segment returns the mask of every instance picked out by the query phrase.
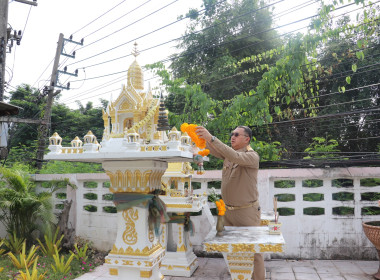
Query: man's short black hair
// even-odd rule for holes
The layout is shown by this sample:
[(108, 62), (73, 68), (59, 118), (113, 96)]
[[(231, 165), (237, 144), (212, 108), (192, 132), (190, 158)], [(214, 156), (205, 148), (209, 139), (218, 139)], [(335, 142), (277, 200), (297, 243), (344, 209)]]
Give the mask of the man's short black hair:
[(252, 130), (247, 126), (239, 126), (236, 128), (243, 128), (245, 133), (246, 133), (246, 134), (250, 139), (251, 142), (252, 138)]

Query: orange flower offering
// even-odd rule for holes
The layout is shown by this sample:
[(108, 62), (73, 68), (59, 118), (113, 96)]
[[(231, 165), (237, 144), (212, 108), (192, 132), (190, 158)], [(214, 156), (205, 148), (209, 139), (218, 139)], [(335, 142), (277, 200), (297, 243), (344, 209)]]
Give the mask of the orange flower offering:
[(183, 123), (180, 128), (182, 132), (186, 132), (195, 144), (199, 149), (204, 149), (206, 146), (206, 141), (203, 139), (198, 137), (198, 136), (195, 131), (198, 125), (194, 124)]
[(207, 154), (208, 156), (210, 152), (209, 149), (205, 149), (200, 151), (197, 153), (203, 157), (207, 156)]
[(217, 207), (218, 212), (218, 216), (223, 216), (225, 215), (226, 207), (224, 201), (221, 199), (217, 201), (215, 201), (215, 203)]

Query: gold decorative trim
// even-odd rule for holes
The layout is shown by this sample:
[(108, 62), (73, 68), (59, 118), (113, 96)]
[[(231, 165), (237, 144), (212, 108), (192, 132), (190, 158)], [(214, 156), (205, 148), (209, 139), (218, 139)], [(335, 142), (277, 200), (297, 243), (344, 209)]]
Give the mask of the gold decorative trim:
[(253, 267), (253, 264), (252, 263), (248, 263), (234, 262), (228, 262), (229, 266), (240, 267), (245, 267), (249, 268)]
[(153, 189), (161, 186), (161, 179), (166, 170), (147, 170), (142, 173), (140, 170), (135, 170), (133, 173), (130, 169), (123, 172), (119, 170), (113, 172), (106, 170), (106, 174), (109, 176), (111, 184), (110, 191), (114, 193), (119, 192), (131, 192), (146, 193)]
[(270, 244), (267, 245), (263, 244), (259, 244), (260, 250), (260, 252), (283, 252), (282, 244), (278, 244), (274, 245)]
[(228, 252), (229, 250), (229, 244), (211, 244), (205, 243), (205, 251), (210, 252)]
[(105, 259), (105, 263), (107, 264), (111, 264), (111, 259)]
[(183, 244), (183, 245), (179, 247), (178, 245), (177, 247), (177, 252), (186, 252), (187, 250), (186, 246)]
[(133, 266), (133, 261), (127, 260), (121, 260), (124, 262), (121, 264), (125, 265), (129, 265)]
[(150, 229), (148, 234), (148, 238), (150, 242), (153, 242), (154, 240), (154, 234), (152, 229)]
[[(183, 243), (182, 240), (182, 225), (178, 224), (178, 231), (179, 245)], [(178, 245), (177, 247), (177, 252), (178, 250)]]
[(260, 226), (265, 226), (269, 225), (270, 220), (264, 219), (266, 220), (261, 220), (260, 222)]
[(146, 271), (140, 270), (140, 277), (143, 278), (150, 278), (152, 275), (152, 271)]
[(118, 269), (114, 268), (109, 268), (109, 273), (110, 275), (114, 275), (117, 276), (118, 274)]
[(254, 260), (254, 256), (246, 257), (248, 256), (235, 256), (227, 255), (227, 260), (230, 261), (248, 261), (253, 262)]
[(125, 244), (132, 245), (136, 244), (138, 239), (137, 234), (135, 227), (135, 221), (138, 220), (138, 209), (131, 208), (123, 211), (123, 217), (126, 222), (126, 229), (124, 232), (122, 237)]
[(163, 226), (162, 229), (162, 234), (161, 232), (162, 237), (161, 241), (162, 240), (161, 242), (164, 247), (165, 245), (165, 228), (167, 227)]
[(169, 270), (173, 270), (173, 268), (178, 268), (186, 270), (190, 270), (192, 265), (193, 265), (194, 261), (190, 264), (190, 266), (173, 265), (161, 265), (161, 267), (163, 267)]
[(127, 249), (124, 250), (123, 248), (118, 249), (114, 244), (112, 249), (109, 254), (121, 255), (138, 256), (147, 256), (151, 255), (162, 248), (163, 247), (159, 244), (157, 244), (150, 248), (147, 245), (144, 249), (140, 250), (138, 249), (134, 250), (130, 245)]
[(169, 190), (167, 193), (167, 196), (169, 193), (170, 197), (185, 197), (182, 191), (173, 190)]
[(249, 252), (256, 253), (255, 249), (255, 245), (253, 244), (247, 244), (241, 243), (243, 244), (231, 244), (232, 246), (232, 251), (233, 253), (244, 252)]
[(233, 273), (249, 274), (250, 274), (254, 271), (252, 270), (245, 270), (235, 269), (231, 269), (230, 272)]
[(192, 204), (166, 204), (166, 207), (169, 208), (192, 208)]

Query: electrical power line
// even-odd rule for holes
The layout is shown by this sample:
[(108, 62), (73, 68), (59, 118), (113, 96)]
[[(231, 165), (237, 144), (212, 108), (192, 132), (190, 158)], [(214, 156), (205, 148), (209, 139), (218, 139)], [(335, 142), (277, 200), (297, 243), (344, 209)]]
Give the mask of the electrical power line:
[(73, 33), (72, 33), (73, 35), (82, 30), (86, 27), (93, 23), (111, 11), (123, 3), (127, 1), (125, 0), (122, 1), (107, 11), (96, 18), (79, 29)]
[[(224, 44), (234, 42), (245, 38), (250, 37), (263, 33), (271, 31), (275, 29), (303, 21), (314, 17), (318, 15), (318, 14), (299, 20), (291, 22), (292, 23), (285, 24), (281, 26), (262, 31), (245, 37), (236, 39), (231, 41), (219, 43), (219, 44), (212, 46), (213, 47), (219, 46)], [(200, 51), (199, 50), (188, 53), (184, 54), (186, 55), (179, 55), (173, 58), (170, 58), (159, 61), (161, 62), (166, 62), (166, 61), (174, 59), (192, 54), (198, 51)], [(340, 8), (342, 8), (355, 4), (353, 3), (342, 7)], [(100, 78), (105, 76), (106, 75), (102, 75), (95, 78)], [(75, 82), (80, 81), (82, 80), (75, 80), (71, 82)], [(209, 46), (204, 49), (206, 49), (210, 48)], [(79, 60), (78, 62), (75, 62), (72, 64), (80, 62)], [(113, 73), (116, 74), (121, 72), (116, 72), (118, 73)], [(136, 39), (131, 40), (132, 41)], [(95, 65), (90, 65), (93, 66)]]
[[(104, 39), (109, 37), (109, 36), (113, 35), (138, 22), (166, 8), (179, 0), (175, 0), (170, 3), (164, 6), (145, 16), (118, 30), (99, 39), (89, 44), (87, 44), (81, 48), (79, 48), (79, 50), (83, 48), (87, 47)], [(127, 42), (111, 48), (106, 50), (99, 53), (72, 63), (67, 66), (72, 65), (73, 65), (100, 55), (108, 52), (112, 50), (116, 49), (120, 47), (136, 40), (143, 37), (144, 35), (136, 38)], [(164, 26), (166, 27), (182, 20), (182, 19), (169, 24), (169, 25)], [(156, 31), (153, 31), (145, 35), (146, 36)], [(158, 31), (165, 27), (161, 27), (163, 28), (157, 29), (157, 31)]]

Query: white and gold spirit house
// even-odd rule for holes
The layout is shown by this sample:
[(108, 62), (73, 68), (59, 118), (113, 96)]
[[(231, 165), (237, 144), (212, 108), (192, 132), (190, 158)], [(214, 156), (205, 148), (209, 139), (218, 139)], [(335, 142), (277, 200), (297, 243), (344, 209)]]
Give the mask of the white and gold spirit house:
[[(61, 147), (62, 139), (56, 132), (49, 139), (49, 152), (44, 159), (53, 160), (96, 162), (101, 163), (110, 179), (111, 184), (110, 191), (114, 193), (115, 197), (129, 198), (134, 196), (139, 197), (149, 197), (156, 190), (161, 189), (161, 179), (168, 166), (168, 162), (188, 162), (194, 157), (187, 143), (181, 143), (180, 139), (169, 139), (164, 131), (158, 131), (159, 99), (154, 98), (150, 90), (144, 91), (142, 70), (135, 59), (138, 54), (136, 47), (134, 51), (135, 60), (129, 68), (127, 78), (127, 85), (123, 85), (122, 90), (117, 99), (109, 104), (106, 111), (103, 111), (104, 129), (102, 141), (99, 145), (95, 136), (90, 132), (85, 136), (83, 142), (76, 137), (71, 143), (71, 147)], [(111, 275), (118, 276), (118, 279), (148, 279), (155, 280), (163, 278), (159, 270), (160, 263), (165, 254), (165, 250), (159, 242), (159, 238), (148, 225), (149, 210), (147, 205), (151, 202), (147, 200), (144, 202), (118, 211), (118, 222), (117, 236), (113, 247), (106, 259)]]

